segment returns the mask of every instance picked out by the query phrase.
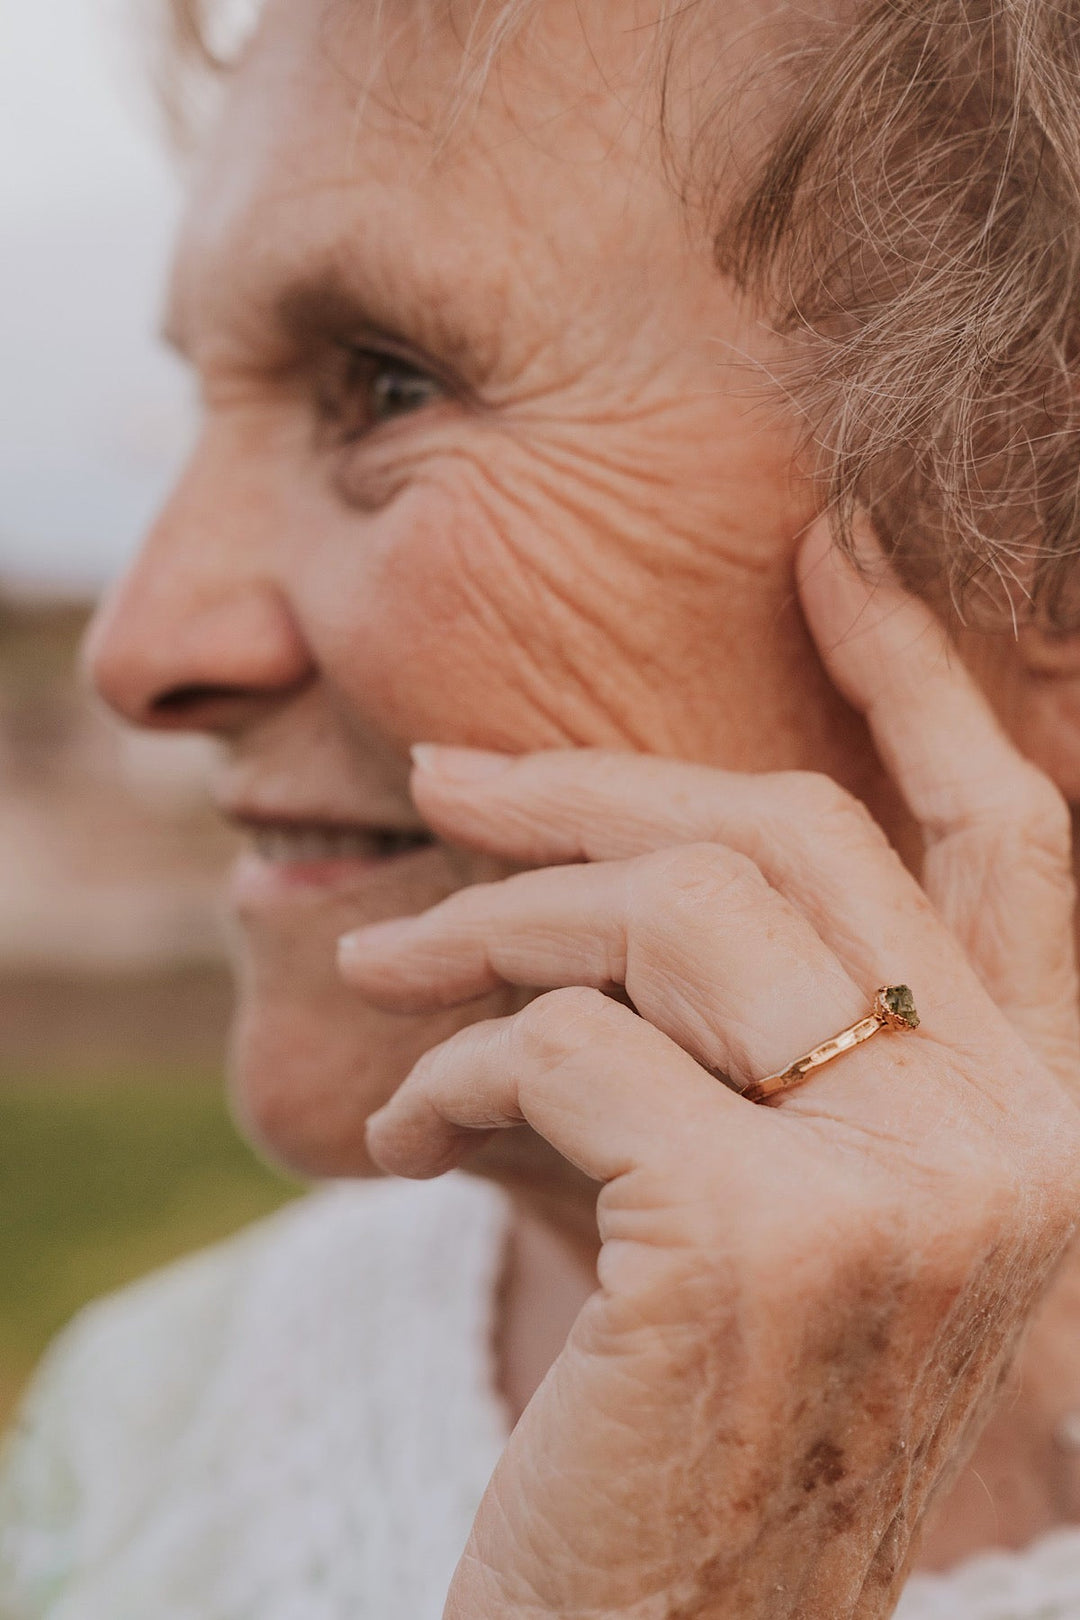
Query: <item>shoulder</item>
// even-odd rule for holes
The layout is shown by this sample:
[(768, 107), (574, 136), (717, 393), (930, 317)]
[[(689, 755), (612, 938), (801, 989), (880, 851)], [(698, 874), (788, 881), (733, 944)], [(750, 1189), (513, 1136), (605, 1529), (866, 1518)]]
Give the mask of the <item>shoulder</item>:
[[(337, 1184), (301, 1199), (221, 1244), (184, 1259), (85, 1309), (47, 1353), (0, 1460), (0, 1614), (42, 1613), (50, 1593), (63, 1589), (71, 1569), (126, 1534), (149, 1489), (158, 1488), (163, 1461), (191, 1448), (191, 1435), (222, 1433), (222, 1415), (292, 1407), (336, 1381), (345, 1386), (356, 1363), (385, 1361), (389, 1338), (420, 1305), (437, 1313), (440, 1295), (471, 1280), (477, 1293), (493, 1287), (504, 1232), (504, 1201), (495, 1190), (464, 1175), (422, 1185), (395, 1181)], [(18, 1571), (19, 1591), (38, 1593), (38, 1607), (17, 1606), (4, 1586)]]

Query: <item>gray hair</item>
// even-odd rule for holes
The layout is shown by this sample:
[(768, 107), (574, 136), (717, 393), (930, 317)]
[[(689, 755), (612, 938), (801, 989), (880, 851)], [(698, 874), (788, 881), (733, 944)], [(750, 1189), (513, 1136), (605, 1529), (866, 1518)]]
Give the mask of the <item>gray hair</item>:
[[(854, 512), (867, 509), (906, 579), (969, 615), (1009, 613), (1061, 628), (1080, 623), (1075, 563), (1080, 540), (1080, 0), (857, 0), (844, 17), (810, 28), (805, 46), (770, 66), (786, 84), (785, 113), (731, 196), (730, 176), (705, 193), (717, 267), (736, 282), (787, 340), (782, 384), (806, 421), (806, 453), (842, 544), (850, 544)], [(463, 83), (480, 84), (497, 52), (519, 29), (537, 0), (473, 0), (484, 20), (463, 40)], [(220, 66), (209, 25), (215, 0), (169, 0), (175, 41), (184, 52)], [(692, 145), (694, 169), (723, 166), (709, 135), (731, 127), (729, 110), (704, 113)], [(720, 0), (701, 0), (691, 11), (707, 18)]]

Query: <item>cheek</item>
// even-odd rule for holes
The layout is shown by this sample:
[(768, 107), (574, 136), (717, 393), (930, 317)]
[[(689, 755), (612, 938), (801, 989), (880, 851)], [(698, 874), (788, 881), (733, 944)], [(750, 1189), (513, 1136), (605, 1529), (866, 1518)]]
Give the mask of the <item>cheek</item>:
[(697, 495), (694, 480), (669, 478), (662, 446), (620, 445), (620, 454), (586, 456), (584, 430), (572, 452), (490, 436), (478, 449), (433, 457), (378, 515), (338, 524), (300, 568), (303, 628), (325, 678), (365, 722), (402, 750), (418, 739), (516, 751), (573, 745), (634, 749), (725, 763), (735, 768), (778, 768), (801, 763), (806, 753), (807, 670), (816, 668), (793, 601), (789, 543), (777, 512), (762, 499), (738, 510), (727, 482)]
[(377, 539), (366, 549), (347, 583), (329, 564), (313, 582), (304, 615), (323, 673), (386, 739), (404, 748), (416, 740), (446, 741), (509, 749), (555, 746), (575, 740), (578, 720), (571, 669), (584, 633), (570, 604), (547, 586), (532, 554), (539, 542), (528, 517), (520, 518), (513, 540), (476, 498), (430, 485), (405, 492), (371, 527)]
[[(405, 492), (376, 517), (297, 524), (297, 532), (321, 534), (320, 544), (293, 557), (294, 598), (325, 682), (338, 693), (362, 734), (375, 732), (402, 752), (416, 739), (453, 740), (510, 749), (558, 744), (572, 735), (572, 719), (552, 646), (573, 636), (569, 615), (545, 596), (535, 571), (513, 551), (482, 506), (428, 485)], [(458, 857), (465, 864), (417, 876), (414, 885), (363, 915), (352, 898), (241, 918), (240, 1009), (232, 1045), (233, 1104), (243, 1130), (269, 1157), (306, 1176), (370, 1175), (364, 1140), (364, 1121), (393, 1093), (420, 1055), (469, 1021), (511, 1012), (528, 997), (509, 991), (464, 1009), (420, 1017), (387, 1016), (366, 1005), (336, 976), (335, 940), (348, 928), (389, 915), (422, 911), (462, 884), (505, 875), (502, 867), (479, 856)]]

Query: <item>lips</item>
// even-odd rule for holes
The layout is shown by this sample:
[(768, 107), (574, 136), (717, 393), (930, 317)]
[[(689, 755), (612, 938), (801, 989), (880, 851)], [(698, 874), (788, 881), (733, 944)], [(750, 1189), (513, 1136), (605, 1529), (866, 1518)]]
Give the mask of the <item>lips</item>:
[(244, 914), (323, 893), (360, 894), (396, 881), (395, 874), (426, 852), (433, 853), (437, 841), (429, 829), (422, 826), (367, 824), (276, 813), (262, 806), (236, 805), (221, 806), (225, 815), (250, 841), (231, 871), (230, 896), (234, 906)]
[(248, 827), (255, 853), (265, 862), (276, 865), (358, 861), (367, 862), (386, 860), (430, 845), (435, 841), (430, 833), (423, 829), (363, 828), (305, 823), (259, 823)]

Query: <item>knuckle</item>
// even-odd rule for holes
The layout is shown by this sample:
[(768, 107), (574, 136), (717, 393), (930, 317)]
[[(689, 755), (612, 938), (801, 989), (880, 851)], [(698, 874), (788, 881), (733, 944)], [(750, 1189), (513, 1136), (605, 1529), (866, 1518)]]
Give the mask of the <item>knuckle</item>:
[(790, 794), (801, 821), (834, 836), (841, 833), (848, 841), (853, 837), (864, 843), (883, 845), (887, 842), (881, 828), (865, 804), (825, 773), (808, 771), (783, 773), (782, 782), (786, 793)]
[(651, 903), (659, 895), (666, 906), (683, 903), (693, 905), (703, 900), (709, 903), (735, 895), (757, 899), (768, 886), (757, 864), (749, 857), (722, 844), (698, 843), (663, 850), (648, 858), (645, 868), (648, 897)]
[(607, 1026), (617, 1011), (614, 1003), (599, 990), (582, 986), (569, 986), (550, 991), (536, 998), (513, 1018), (512, 1035), (522, 1058), (529, 1063), (547, 1065), (558, 1061), (570, 1051), (576, 1049), (602, 1019)]
[(1072, 812), (1067, 801), (1056, 785), (1035, 766), (1023, 760), (1006, 780), (998, 780), (945, 827), (946, 834), (959, 835), (983, 850), (983, 858), (996, 860), (1008, 872), (1013, 862), (1023, 869), (1039, 868), (1063, 893), (1071, 893), (1074, 885)]
[(807, 770), (783, 773), (782, 779), (785, 786), (803, 811), (824, 817), (834, 814), (842, 815), (851, 796), (827, 773)]
[(1072, 820), (1070, 808), (1064, 796), (1053, 782), (1035, 766), (1026, 764), (1018, 774), (1011, 806), (1027, 840), (1036, 847), (1064, 861), (1069, 857), (1072, 841)]

